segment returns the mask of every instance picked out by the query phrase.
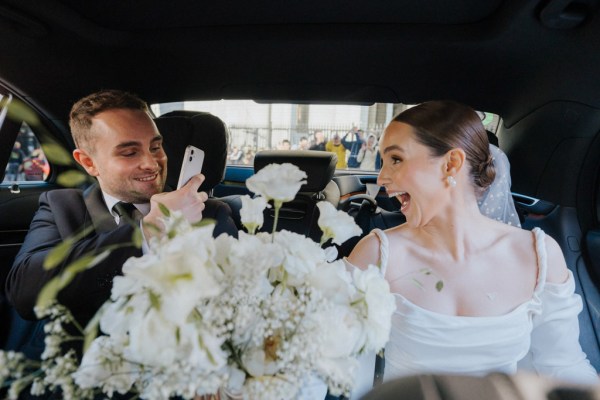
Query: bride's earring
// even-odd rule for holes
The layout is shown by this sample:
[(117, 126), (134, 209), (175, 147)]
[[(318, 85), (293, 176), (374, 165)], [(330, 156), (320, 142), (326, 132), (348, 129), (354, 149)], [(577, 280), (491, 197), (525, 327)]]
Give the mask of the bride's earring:
[(447, 181), (451, 188), (452, 187), (456, 187), (457, 183), (456, 179), (452, 176), (450, 175), (448, 176), (447, 177)]

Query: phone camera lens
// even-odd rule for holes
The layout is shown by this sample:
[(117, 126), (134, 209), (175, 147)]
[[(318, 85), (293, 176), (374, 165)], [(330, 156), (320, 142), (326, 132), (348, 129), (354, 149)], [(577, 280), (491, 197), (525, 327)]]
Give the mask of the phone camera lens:
[(191, 150), (191, 154), (193, 155), (194, 154), (194, 150)]
[(190, 155), (189, 159), (190, 163), (192, 161), (192, 157)]

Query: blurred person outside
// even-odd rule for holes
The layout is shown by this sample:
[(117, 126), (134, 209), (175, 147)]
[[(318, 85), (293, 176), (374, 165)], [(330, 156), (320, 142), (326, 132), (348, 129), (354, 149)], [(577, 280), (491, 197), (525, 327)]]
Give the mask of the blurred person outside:
[[(356, 168), (360, 167), (360, 163), (357, 159), (358, 154), (361, 148), (364, 143), (364, 131), (357, 128), (358, 127), (353, 127), (352, 130), (348, 131), (344, 136), (341, 141), (342, 145), (350, 152), (347, 163), (349, 168)], [(347, 139), (350, 134), (354, 134), (354, 139), (355, 140), (351, 141)]]
[(291, 148), (291, 144), (289, 140), (287, 139), (283, 139), (277, 147), (278, 150), (290, 150)]
[(254, 159), (255, 154), (253, 150), (249, 148), (250, 149), (247, 149), (244, 155), (243, 162), (244, 165), (253, 165)]
[(346, 148), (342, 143), (339, 134), (335, 133), (332, 138), (332, 139), (327, 142), (326, 146), (326, 150), (333, 153), (337, 155), (337, 160), (336, 169), (343, 169), (347, 168), (346, 155)]
[(307, 138), (308, 137), (302, 136), (300, 139), (298, 144), (293, 146), (292, 147), (293, 150), (308, 150), (309, 148), (309, 142)]
[(242, 159), (244, 155), (242, 150), (236, 146), (234, 146), (228, 157), (229, 163), (232, 164), (240, 164)]
[(359, 152), (357, 156), (357, 160), (360, 164), (360, 169), (367, 170), (375, 170), (378, 151), (377, 142), (375, 135), (371, 134), (368, 137), (367, 141), (363, 143)]
[(318, 130), (314, 132), (314, 143), (310, 146), (309, 150), (313, 150), (326, 151), (326, 146), (325, 141), (324, 134), (322, 130)]
[(16, 141), (13, 146), (8, 163), (4, 181), (14, 181), (21, 180), (20, 175), (22, 172), (22, 164), (25, 158), (25, 154), (21, 148), (21, 143), (18, 141)]
[(23, 164), (23, 169), (25, 176), (25, 181), (40, 181), (45, 180), (48, 175), (50, 171), (50, 168), (42, 149), (40, 148), (35, 148), (32, 152), (30, 157), (24, 159)]

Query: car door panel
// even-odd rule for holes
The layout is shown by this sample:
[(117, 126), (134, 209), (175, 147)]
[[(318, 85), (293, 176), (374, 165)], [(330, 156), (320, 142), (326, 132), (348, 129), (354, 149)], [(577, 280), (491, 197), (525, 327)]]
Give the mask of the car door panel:
[[(20, 333), (12, 329), (16, 327), (29, 331), (31, 324), (21, 320), (7, 302), (5, 295), (5, 283), (8, 273), (28, 231), (30, 223), (38, 207), (38, 199), (42, 192), (56, 188), (56, 185), (41, 182), (33, 184), (26, 184), (18, 186), (4, 184), (0, 185), (0, 307), (0, 349), (8, 345), (7, 340), (19, 340)], [(12, 344), (10, 348), (19, 348)]]

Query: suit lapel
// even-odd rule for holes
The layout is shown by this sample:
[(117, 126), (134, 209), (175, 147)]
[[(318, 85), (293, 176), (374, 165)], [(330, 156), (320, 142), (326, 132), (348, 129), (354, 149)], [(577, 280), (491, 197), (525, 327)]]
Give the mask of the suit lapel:
[(113, 230), (117, 226), (113, 216), (108, 210), (103, 198), (102, 193), (98, 184), (95, 184), (84, 191), (84, 200), (93, 225), (97, 233)]

